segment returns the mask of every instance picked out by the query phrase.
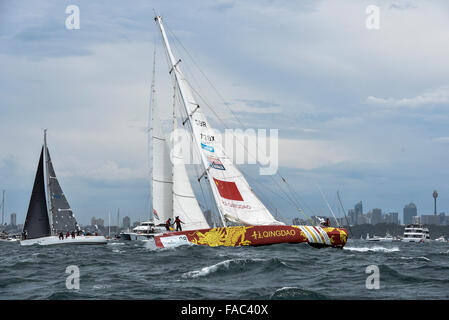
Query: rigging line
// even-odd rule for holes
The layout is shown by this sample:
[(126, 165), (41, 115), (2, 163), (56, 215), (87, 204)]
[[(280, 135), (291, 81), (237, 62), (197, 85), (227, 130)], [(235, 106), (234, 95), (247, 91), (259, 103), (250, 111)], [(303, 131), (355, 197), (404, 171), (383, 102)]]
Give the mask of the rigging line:
[(334, 213), (327, 200), (319, 185), (316, 183), (317, 186), (326, 203), (334, 218), (336, 222), (336, 225), (340, 227), (340, 226), (337, 219), (334, 214)]
[[(206, 209), (207, 210), (212, 214), (212, 206), (209, 204), (213, 202), (210, 192), (208, 194), (209, 199), (206, 199), (206, 198), (201, 181), (198, 181), (199, 185)], [(201, 156), (196, 148), (190, 148), (193, 152), (192, 157), (193, 161), (195, 154), (199, 160)], [(189, 130), (186, 130), (187, 133), (190, 140), (190, 146), (194, 145), (193, 137)], [(180, 115), (180, 119), (184, 118), (183, 117), (183, 112), (182, 108), (177, 108), (178, 114)], [(200, 176), (199, 169), (197, 165), (194, 165), (194, 171), (195, 169), (196, 176)], [(177, 94), (176, 97), (178, 102), (178, 106), (182, 104), (182, 102), (179, 94)], [(191, 124), (189, 121), (189, 126), (191, 132), (192, 129)], [(200, 165), (201, 167), (201, 163), (200, 161)]]
[[(193, 92), (194, 91), (196, 93), (209, 109), (209, 111), (210, 109), (221, 123), (222, 121), (223, 126), (227, 129), (229, 129), (229, 128), (226, 124), (218, 115), (213, 108), (211, 108), (207, 102), (202, 96), (202, 95), (197, 92), (190, 84), (187, 80), (186, 80)], [(242, 145), (246, 152), (247, 152), (252, 156), (254, 157), (254, 155), (250, 153), (248, 149), (245, 144), (240, 141), (241, 140), (236, 137), (235, 136), (236, 139), (235, 140), (239, 142)], [(298, 206), (295, 202), (291, 200), (294, 204), (294, 205), (297, 209)], [(259, 162), (256, 157), (256, 161), (258, 162), (259, 166), (260, 167), (261, 167)], [(273, 177), (271, 175), (270, 178), (274, 181), (275, 181)], [(223, 153), (227, 156), (224, 149), (223, 148)], [(241, 169), (243, 168), (238, 168), (241, 170), (240, 171), (244, 172), (245, 171)], [(281, 188), (280, 189), (283, 191)]]
[(312, 212), (312, 214), (316, 215), (316, 214), (313, 209), (309, 206), (307, 204), (302, 198), (295, 190), (294, 188), (290, 186), (291, 185), (287, 182), (286, 178), (279, 174), (280, 177), (285, 184), (288, 189), (298, 198), (298, 202), (301, 204), (302, 202), (306, 208), (311, 212)]
[(353, 234), (349, 223), (345, 212), (346, 212), (344, 208), (340, 198), (339, 191), (337, 191), (337, 197), (343, 211), (348, 227), (351, 233), (351, 236), (353, 236)]
[[(270, 188), (265, 185), (264, 183), (260, 182), (259, 182), (254, 178), (250, 175), (249, 174), (245, 174), (247, 178), (253, 182), (253, 183), (257, 185), (265, 188), (265, 190), (267, 190), (274, 194), (276, 196), (282, 199), (287, 202), (290, 201), (288, 200), (278, 193), (274, 191)], [(296, 209), (296, 208), (294, 205), (293, 207)], [(268, 200), (263, 200), (266, 201)]]
[[(206, 79), (214, 90), (237, 121), (243, 128), (247, 128), (245, 126), (235, 114), (226, 102), (219, 92), (199, 66), (190, 54), (188, 50), (187, 50), (167, 25), (167, 29), (173, 37), (181, 46), (195, 65), (202, 74)], [(211, 107), (210, 107), (205, 98), (203, 98), (189, 83), (186, 78), (185, 80), (189, 85), (192, 90), (193, 91), (201, 98), (206, 105), (214, 114), (218, 119), (221, 123), (222, 122), (226, 129), (228, 127), (225, 123)], [(285, 178), (281, 177), (279, 173), (275, 173), (280, 176), (285, 183), (286, 183)], [(248, 153), (248, 151), (244, 145), (243, 143), (244, 148), (245, 148)], [(275, 181), (273, 177), (269, 176), (271, 177), (273, 181)], [(260, 165), (259, 161), (257, 161), (259, 165), (260, 167)], [(302, 213), (305, 214), (304, 213), (301, 208)]]
[[(223, 125), (226, 129), (230, 129), (229, 128), (223, 120), (210, 105), (206, 99), (206, 98), (197, 91), (190, 83), (187, 79), (184, 79), (187, 83), (193, 92), (204, 102), (206, 106), (215, 116)], [(245, 144), (240, 141), (241, 140), (236, 137), (235, 137), (238, 142), (242, 145), (246, 152), (250, 153), (248, 149), (245, 145)], [(234, 114), (234, 116), (242, 126), (246, 129), (246, 128)], [(256, 157), (256, 161), (258, 162), (259, 167), (261, 167), (260, 163), (259, 162)], [(293, 206), (298, 207), (297, 203)], [(273, 180), (274, 182), (274, 177), (270, 176)], [(254, 157), (254, 156), (255, 155), (251, 154), (250, 155)], [(243, 171), (241, 168), (239, 170)], [(223, 151), (225, 154), (224, 150)]]
[[(190, 84), (187, 80), (186, 81), (194, 92), (202, 99), (206, 106), (207, 107), (212, 111), (219, 121), (223, 124), (225, 128), (229, 128), (226, 124), (218, 115), (209, 105), (202, 96), (202, 95), (197, 92)], [(297, 210), (301, 208), (302, 206), (303, 205), (298, 205), (292, 198), (288, 196), (277, 183), (273, 176), (270, 175), (270, 178), (275, 182), (279, 189), (283, 191), (294, 205), (294, 206)], [(238, 142), (242, 145), (245, 150), (249, 154), (253, 157), (255, 156), (251, 153), (249, 151), (245, 144), (240, 141), (241, 140), (236, 137), (235, 137)], [(276, 174), (286, 183), (287, 183), (285, 179), (277, 172)], [(260, 163), (257, 158), (256, 156), (255, 158), (259, 167), (261, 167)], [(301, 213), (305, 214), (303, 210), (302, 209), (298, 211), (302, 212)], [(307, 219), (311, 219), (311, 218), (307, 216)], [(240, 168), (238, 168), (242, 171), (245, 171)], [(224, 150), (223, 151), (225, 154)]]
[[(268, 197), (264, 197), (263, 203), (265, 201), (267, 208), (268, 206), (271, 212), (277, 211), (275, 212), (282, 217), (284, 219), (286, 219), (287, 216), (282, 213), (274, 204), (274, 203), (269, 200), (268, 201)], [(254, 185), (263, 186), (265, 187), (265, 185), (256, 181), (255, 179), (249, 176), (248, 176)], [(268, 188), (265, 189), (268, 190), (273, 193), (277, 196), (285, 200), (287, 200), (270, 189)], [(262, 191), (258, 192), (261, 193), (262, 193)]]
[(191, 60), (201, 73), (215, 92), (220, 99), (221, 99), (223, 103), (228, 109), (234, 117), (239, 123), (242, 127), (245, 127), (238, 117), (237, 117), (229, 106), (229, 105), (222, 96), (218, 90), (213, 84), (207, 76), (196, 62), (193, 57), (189, 52), (183, 45), (181, 41), (176, 37), (169, 27), (167, 27), (167, 29), (174, 38), (176, 42), (177, 41), (187, 54)]

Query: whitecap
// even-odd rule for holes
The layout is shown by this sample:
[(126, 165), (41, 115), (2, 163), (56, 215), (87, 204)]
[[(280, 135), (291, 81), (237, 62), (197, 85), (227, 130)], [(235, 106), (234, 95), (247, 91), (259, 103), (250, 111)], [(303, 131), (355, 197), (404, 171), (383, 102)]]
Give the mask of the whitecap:
[(387, 252), (385, 253), (392, 252), (396, 252), (401, 250), (397, 247), (388, 248), (379, 246), (371, 247), (349, 247), (345, 246), (343, 249), (345, 250), (361, 252)]
[(210, 274), (219, 270), (228, 270), (231, 264), (245, 264), (253, 262), (267, 261), (269, 259), (259, 259), (255, 258), (257, 259), (231, 259), (223, 261), (220, 262), (211, 266), (208, 266), (203, 268), (199, 270), (196, 270), (184, 273), (182, 276), (184, 278), (195, 278), (205, 276)]
[(420, 257), (400, 257), (400, 259), (407, 260), (413, 260), (418, 259), (427, 261), (431, 261), (430, 259), (424, 256)]
[(229, 269), (230, 262), (234, 260), (226, 260), (213, 265), (205, 267), (199, 270), (196, 270), (185, 273), (181, 276), (184, 278), (195, 278), (208, 275), (209, 274), (216, 271), (221, 268), (228, 269)]
[(125, 243), (121, 242), (116, 242), (114, 243), (107, 243), (108, 246), (114, 246), (125, 245)]

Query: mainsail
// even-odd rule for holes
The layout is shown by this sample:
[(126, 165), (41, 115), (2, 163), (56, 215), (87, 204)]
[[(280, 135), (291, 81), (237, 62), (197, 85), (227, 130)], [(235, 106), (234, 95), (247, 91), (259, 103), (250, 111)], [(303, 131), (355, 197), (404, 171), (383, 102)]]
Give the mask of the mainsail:
[(172, 165), (170, 159), (168, 147), (157, 108), (153, 106), (152, 111), (152, 193), (152, 199), (153, 213), (155, 225), (163, 223), (169, 218), (173, 218), (173, 211), (172, 188), (173, 184), (172, 175)]
[(79, 227), (75, 218), (72, 210), (64, 194), (56, 176), (54, 168), (49, 153), (48, 148), (46, 148), (46, 156), (47, 178), (48, 184), (47, 191), (49, 194), (50, 204), (50, 208), (52, 224), (52, 231), (53, 233), (77, 231)]
[(210, 126), (194, 97), (192, 91), (179, 66), (180, 61), (176, 60), (172, 52), (163, 26), (161, 16), (154, 17), (160, 28), (169, 60), (170, 73), (174, 75), (187, 116), (184, 122), (190, 121), (194, 143), (199, 152), (207, 176), (219, 211), (224, 225), (228, 222), (246, 225), (282, 225), (283, 223), (276, 220), (256, 195), (251, 188), (242, 174), (225, 153), (223, 147), (216, 139), (214, 131)]
[[(151, 129), (152, 171), (152, 199), (153, 215), (155, 224), (163, 223), (170, 218), (174, 219), (177, 215), (184, 223), (183, 230), (189, 230), (210, 228), (198, 204), (190, 183), (183, 158), (182, 146), (178, 144), (171, 144), (165, 136), (162, 126), (160, 111), (155, 101), (155, 62), (153, 62), (152, 98), (151, 103)], [(173, 133), (176, 129), (176, 121), (175, 112), (173, 112)], [(169, 150), (172, 150), (170, 159)]]
[(187, 172), (183, 156), (182, 148), (182, 144), (178, 143), (173, 145), (172, 151), (173, 171), (173, 216), (178, 216), (186, 224), (182, 227), (185, 230), (206, 229), (210, 228), (194, 194)]
[(43, 158), (44, 156), (44, 148), (42, 148), (40, 158), (32, 192), (23, 229), (23, 231), (26, 235), (27, 239), (32, 239), (49, 236), (51, 234), (46, 201), (45, 191), (44, 172)]

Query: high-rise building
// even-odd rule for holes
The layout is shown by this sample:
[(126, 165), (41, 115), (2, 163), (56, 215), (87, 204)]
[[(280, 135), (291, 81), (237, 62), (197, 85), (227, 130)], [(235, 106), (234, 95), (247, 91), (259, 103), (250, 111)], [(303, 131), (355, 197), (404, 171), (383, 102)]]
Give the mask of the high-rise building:
[(130, 217), (126, 216), (125, 216), (122, 221), (123, 227), (123, 228), (128, 229), (126, 228), (130, 228), (131, 222)]
[(375, 225), (381, 223), (382, 221), (382, 210), (378, 208), (376, 208), (372, 210), (371, 217), (371, 224)]
[(440, 219), (440, 225), (447, 225), (448, 218), (445, 214), (445, 212), (441, 212), (439, 215)]
[(385, 214), (384, 220), (386, 223), (395, 224), (399, 224), (399, 217), (398, 212), (392, 212)]
[(421, 222), (422, 224), (431, 225), (439, 225), (440, 223), (440, 216), (438, 215), (433, 214), (429, 215), (422, 215), (421, 218)]
[(93, 217), (91, 219), (91, 224), (92, 226), (97, 225), (99, 228), (100, 226), (104, 227), (104, 220), (100, 218), (96, 219), (97, 218)]
[[(354, 206), (355, 218), (355, 224), (361, 224), (365, 222), (367, 221), (364, 219), (363, 218), (363, 208), (362, 201), (360, 201)], [(363, 222), (362, 221), (363, 219)]]
[(16, 213), (12, 213), (10, 216), (10, 222), (11, 226), (16, 226)]
[(410, 224), (412, 224), (413, 220), (413, 217), (418, 215), (416, 205), (412, 202), (409, 204), (404, 206), (403, 213), (403, 221), (405, 225)]
[(356, 223), (356, 218), (354, 209), (349, 209), (348, 212), (349, 221), (350, 225), (355, 225)]

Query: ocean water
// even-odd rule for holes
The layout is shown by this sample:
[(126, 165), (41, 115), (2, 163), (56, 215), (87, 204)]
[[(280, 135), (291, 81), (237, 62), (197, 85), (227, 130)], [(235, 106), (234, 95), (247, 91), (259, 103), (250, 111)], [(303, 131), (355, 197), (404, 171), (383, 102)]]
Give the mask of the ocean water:
[[(221, 299), (367, 299), (449, 299), (449, 244), (435, 242), (420, 244), (395, 242), (389, 243), (372, 243), (361, 240), (350, 240), (343, 250), (332, 248), (315, 249), (305, 244), (284, 244), (260, 247), (225, 247), (189, 246), (167, 249), (156, 249), (153, 242), (113, 242), (99, 246), (40, 246), (22, 247), (17, 243), (0, 243), (0, 299)], [(80, 287), (77, 291), (67, 289), (66, 280), (69, 275), (65, 269), (71, 265), (78, 266), (80, 274)], [(367, 289), (366, 283), (369, 274), (365, 271), (370, 264), (379, 267), (379, 289)]]

